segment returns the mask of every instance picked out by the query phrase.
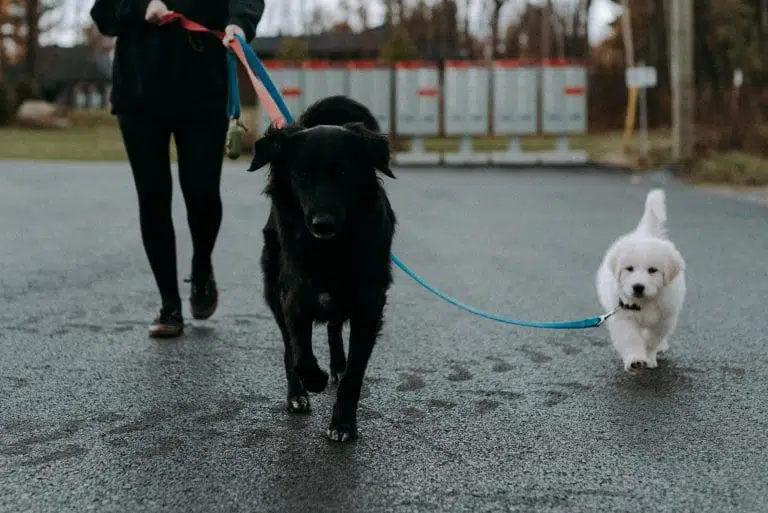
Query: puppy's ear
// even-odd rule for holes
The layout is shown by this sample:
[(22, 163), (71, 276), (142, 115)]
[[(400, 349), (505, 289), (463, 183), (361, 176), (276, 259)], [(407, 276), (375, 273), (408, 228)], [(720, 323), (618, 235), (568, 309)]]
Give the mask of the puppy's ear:
[(669, 284), (676, 277), (685, 270), (685, 263), (681, 254), (674, 246), (670, 245), (669, 247), (668, 254), (663, 271), (663, 280), (665, 285)]
[(247, 171), (251, 172), (255, 171), (272, 162), (280, 155), (285, 148), (288, 141), (291, 137), (302, 130), (302, 127), (295, 125), (291, 125), (281, 128), (277, 128), (271, 124), (263, 136), (254, 143), (253, 148), (253, 157), (250, 166)]
[(614, 247), (616, 248), (611, 249), (606, 258), (607, 265), (615, 279), (618, 281), (620, 273), (619, 262), (619, 247)]
[(388, 138), (384, 135), (373, 131), (367, 128), (363, 123), (358, 122), (356, 123), (348, 123), (343, 126), (359, 138), (363, 144), (363, 150), (369, 158), (371, 163), (374, 167), (385, 175), (394, 179), (396, 178), (389, 166), (390, 160), (390, 147)]

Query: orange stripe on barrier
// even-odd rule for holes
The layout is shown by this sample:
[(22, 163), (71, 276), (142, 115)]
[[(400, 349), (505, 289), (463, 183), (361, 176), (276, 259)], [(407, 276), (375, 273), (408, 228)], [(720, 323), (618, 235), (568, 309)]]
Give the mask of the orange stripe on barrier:
[(439, 92), (437, 88), (422, 88), (417, 91), (417, 95), (421, 97), (434, 97), (438, 96)]
[(281, 94), (285, 97), (296, 97), (301, 96), (302, 92), (301, 88), (295, 87), (286, 87), (281, 89)]

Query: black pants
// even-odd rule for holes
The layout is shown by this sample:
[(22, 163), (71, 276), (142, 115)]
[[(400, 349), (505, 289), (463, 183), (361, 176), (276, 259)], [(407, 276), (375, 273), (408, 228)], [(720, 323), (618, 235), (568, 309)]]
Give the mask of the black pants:
[(121, 132), (133, 174), (138, 198), (141, 235), (145, 250), (158, 287), (163, 305), (181, 308), (178, 280), (175, 235), (172, 219), (172, 178), (170, 164), (170, 141), (173, 134), (177, 150), (180, 184), (186, 207), (193, 248), (192, 276), (205, 276), (211, 267), (211, 257), (222, 221), (222, 207), (220, 187), (224, 147), (228, 121), (224, 113), (216, 116), (199, 116), (177, 121), (131, 114), (118, 115)]

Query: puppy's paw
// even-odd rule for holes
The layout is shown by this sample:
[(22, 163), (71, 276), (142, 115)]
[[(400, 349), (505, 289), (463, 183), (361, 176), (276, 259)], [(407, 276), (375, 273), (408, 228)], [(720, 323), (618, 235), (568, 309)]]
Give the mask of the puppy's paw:
[(329, 440), (336, 442), (346, 442), (355, 440), (357, 437), (357, 433), (356, 426), (352, 425), (336, 425), (333, 421), (330, 427), (326, 430), (326, 435)]
[(648, 363), (645, 359), (637, 358), (633, 358), (625, 361), (624, 366), (625, 371), (630, 372), (636, 372), (641, 371), (648, 368)]
[(295, 376), (296, 375), (306, 391), (316, 393), (322, 392), (326, 387), (328, 383), (329, 377), (328, 373), (319, 367), (316, 362), (310, 362), (312, 363), (300, 364), (294, 369)]
[(290, 413), (309, 413), (311, 410), (309, 399), (307, 395), (295, 395), (293, 396), (289, 396), (287, 400), (287, 408)]
[(668, 343), (665, 339), (659, 346), (657, 350), (656, 357), (660, 359), (662, 359), (666, 357), (669, 350), (669, 345)]

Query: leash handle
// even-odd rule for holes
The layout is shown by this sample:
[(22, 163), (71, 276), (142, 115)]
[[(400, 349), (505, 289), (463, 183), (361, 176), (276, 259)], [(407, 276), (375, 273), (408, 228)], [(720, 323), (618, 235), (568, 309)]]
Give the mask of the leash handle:
[[(293, 120), (279, 92), (275, 87), (269, 75), (261, 64), (253, 51), (244, 39), (236, 34), (234, 40), (229, 44), (229, 48), (243, 65), (247, 73), (260, 102), (272, 121), (277, 127), (281, 127)], [(236, 120), (240, 115), (240, 103), (236, 64), (232, 59), (228, 65), (229, 81), (229, 105), (228, 110), (231, 118), (235, 113)], [(225, 36), (224, 32), (210, 29), (189, 19), (181, 13), (173, 12), (162, 18), (160, 24), (167, 24), (177, 20), (183, 28), (191, 31), (213, 33), (218, 39), (223, 40)], [(254, 73), (251, 64), (259, 71), (261, 82)], [(268, 93), (261, 81), (271, 87)]]

